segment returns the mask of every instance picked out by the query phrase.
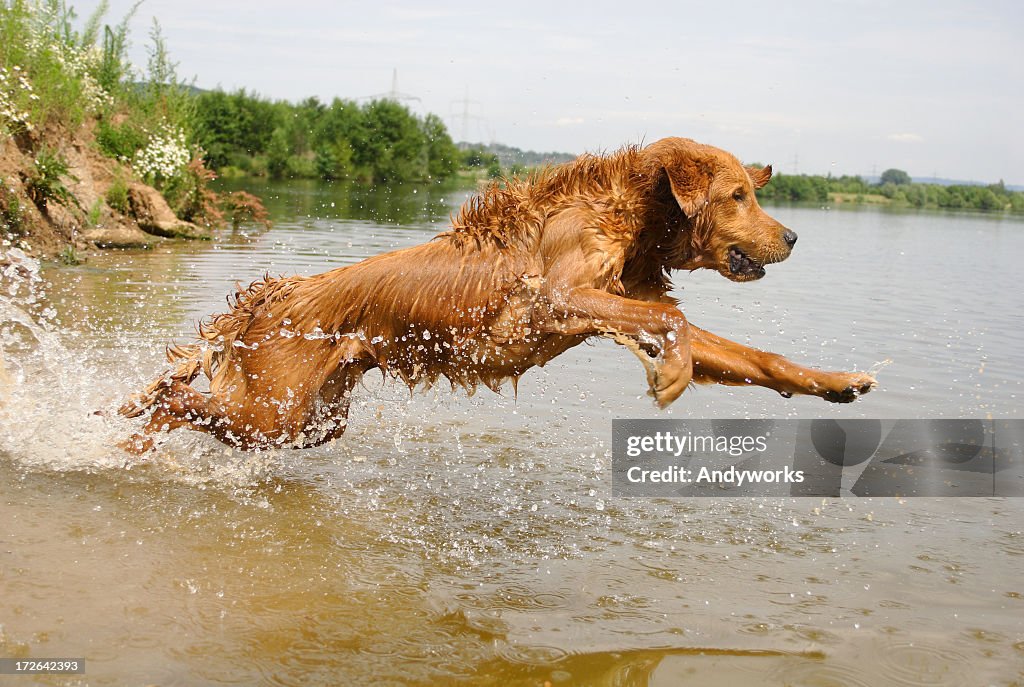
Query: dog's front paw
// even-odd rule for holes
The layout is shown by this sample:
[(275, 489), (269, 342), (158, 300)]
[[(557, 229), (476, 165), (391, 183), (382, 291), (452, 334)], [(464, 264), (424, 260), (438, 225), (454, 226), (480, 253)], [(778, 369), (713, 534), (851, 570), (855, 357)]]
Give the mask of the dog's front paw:
[(840, 373), (834, 375), (825, 391), (820, 395), (827, 401), (837, 403), (849, 403), (855, 401), (858, 397), (867, 393), (877, 386), (877, 382), (873, 376), (865, 373)]
[(681, 396), (692, 380), (692, 370), (684, 369), (674, 366), (662, 366), (656, 370), (653, 380), (649, 376), (650, 387), (648, 394), (653, 397), (657, 406), (661, 409), (665, 409)]

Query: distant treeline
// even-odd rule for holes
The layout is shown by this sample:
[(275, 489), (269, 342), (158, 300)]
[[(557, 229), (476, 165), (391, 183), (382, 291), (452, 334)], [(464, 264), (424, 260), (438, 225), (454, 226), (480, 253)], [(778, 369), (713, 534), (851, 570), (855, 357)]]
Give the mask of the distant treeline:
[(758, 198), (785, 201), (812, 202), (820, 203), (841, 202), (903, 205), (918, 208), (971, 209), (970, 210), (1024, 212), (1024, 192), (1007, 190), (1002, 182), (989, 185), (949, 185), (913, 183), (908, 175), (900, 170), (887, 170), (879, 184), (871, 184), (858, 176), (827, 176), (775, 174), (769, 184), (757, 192)]
[(205, 152), (206, 162), (215, 169), (281, 178), (320, 178), (328, 180), (348, 179), (367, 182), (395, 182), (442, 179), (452, 176), (460, 166), (461, 156), (440, 117), (431, 113), (421, 118), (398, 102), (384, 99), (361, 103), (337, 98), (327, 105), (312, 97), (295, 104), (284, 101), (271, 101), (241, 90), (231, 94), (218, 90), (203, 92), (196, 97), (194, 123), (195, 139)]
[(480, 143), (471, 144), (464, 142), (458, 144), (461, 150), (479, 150), (481, 154), (494, 155), (501, 167), (507, 169), (515, 167), (527, 168), (540, 167), (568, 162), (576, 158), (573, 154), (561, 152), (538, 152), (530, 150), (525, 151), (518, 148), (495, 142), (486, 144)]
[(297, 103), (269, 100), (243, 90), (228, 93), (221, 90), (196, 92), (192, 129), (208, 165), (227, 176), (242, 174), (278, 178), (305, 178), (367, 182), (393, 182), (439, 180), (455, 175), (460, 169), (494, 178), (505, 174), (518, 175), (535, 166), (563, 162), (575, 156), (564, 153), (538, 153), (496, 143), (454, 144), (441, 118), (434, 114), (419, 117), (397, 101), (382, 99), (364, 102), (336, 98), (329, 104), (312, 97)]

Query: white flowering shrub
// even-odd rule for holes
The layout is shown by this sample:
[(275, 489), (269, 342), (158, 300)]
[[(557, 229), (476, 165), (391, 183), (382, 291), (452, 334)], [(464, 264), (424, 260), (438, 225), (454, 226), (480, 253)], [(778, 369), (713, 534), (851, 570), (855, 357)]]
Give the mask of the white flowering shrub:
[(17, 65), (13, 65), (10, 71), (5, 67), (0, 67), (0, 129), (11, 134), (26, 130), (30, 132), (33, 128), (28, 111), (22, 108), (22, 102), (39, 100), (34, 92), (31, 84), (26, 77), (21, 67)]
[(161, 130), (152, 135), (147, 145), (138, 151), (132, 161), (132, 167), (139, 176), (151, 182), (160, 182), (175, 178), (181, 175), (192, 156), (184, 134), (180, 129), (165, 125)]
[(102, 60), (102, 51), (97, 45), (81, 46), (70, 45), (62, 36), (58, 35), (55, 27), (61, 25), (57, 15), (58, 5), (37, 2), (32, 10), (33, 21), (29, 22), (25, 43), (31, 55), (38, 56), (45, 52), (49, 52), (65, 74), (72, 76), (79, 81), (84, 108), (95, 115), (114, 102), (111, 96), (101, 87), (95, 76), (99, 71)]
[(98, 79), (103, 63), (102, 49), (96, 45), (78, 45), (65, 34), (67, 18), (62, 1), (13, 3), (8, 7), (0, 3), (0, 13), (7, 13), (0, 25), (0, 39), (4, 44), (5, 62), (0, 73), (0, 128), (12, 133), (45, 125), (52, 112), (70, 111), (78, 113), (101, 114), (113, 104), (114, 98), (100, 84)]
[(97, 72), (102, 58), (99, 49), (96, 45), (81, 49), (70, 46), (65, 43), (55, 43), (54, 48), (54, 56), (64, 69), (78, 78), (81, 88), (86, 110), (94, 114), (98, 114), (113, 103), (111, 95), (102, 88), (93, 74)]

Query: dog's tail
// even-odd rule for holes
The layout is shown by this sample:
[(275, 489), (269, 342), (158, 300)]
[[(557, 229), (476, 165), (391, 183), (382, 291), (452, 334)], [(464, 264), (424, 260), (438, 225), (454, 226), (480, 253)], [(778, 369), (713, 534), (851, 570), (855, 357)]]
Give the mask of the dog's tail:
[(166, 356), (169, 362), (176, 365), (156, 379), (141, 392), (134, 395), (118, 409), (118, 413), (124, 417), (133, 418), (143, 414), (158, 402), (163, 393), (178, 381), (189, 385), (204, 368), (204, 361), (212, 352), (209, 348), (198, 344), (186, 346), (172, 345), (167, 348)]

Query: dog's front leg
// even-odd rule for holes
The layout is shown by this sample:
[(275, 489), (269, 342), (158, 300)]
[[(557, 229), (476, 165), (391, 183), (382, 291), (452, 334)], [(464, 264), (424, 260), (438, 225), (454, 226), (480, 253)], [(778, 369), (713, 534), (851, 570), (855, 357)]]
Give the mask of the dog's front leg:
[(876, 381), (871, 375), (859, 372), (832, 372), (808, 368), (792, 362), (780, 355), (757, 350), (723, 338), (691, 325), (692, 348), (695, 380), (699, 383), (716, 383), (730, 385), (757, 385), (772, 389), (787, 397), (797, 394), (815, 395), (832, 402), (848, 403), (875, 387)]
[(553, 300), (542, 328), (552, 333), (572, 335), (598, 335), (610, 337), (623, 344), (639, 357), (647, 370), (650, 392), (660, 407), (666, 407), (679, 397), (691, 382), (693, 372), (688, 324), (683, 314), (672, 304), (633, 300), (592, 288), (576, 288)]

